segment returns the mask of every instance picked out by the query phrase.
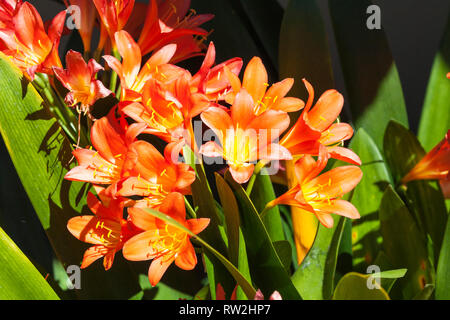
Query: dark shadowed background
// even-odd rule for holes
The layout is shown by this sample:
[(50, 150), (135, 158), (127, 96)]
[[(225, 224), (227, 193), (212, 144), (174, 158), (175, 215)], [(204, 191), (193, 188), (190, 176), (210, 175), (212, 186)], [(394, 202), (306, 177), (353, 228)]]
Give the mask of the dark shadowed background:
[[(448, 17), (450, 6), (450, 0), (375, 0), (372, 2), (381, 8), (382, 25), (387, 35), (394, 59), (396, 63), (402, 84), (408, 112), (410, 126), (413, 131), (417, 130), (427, 83), (434, 56), (437, 50)], [(0, 225), (24, 252), (32, 260), (48, 270), (52, 270), (52, 252), (50, 246), (17, 175), (1, 138), (0, 140), (1, 153), (0, 162)], [(325, 20), (330, 42), (333, 68), (336, 82), (336, 89), (346, 95), (335, 42), (327, 9), (327, 0), (318, 0)], [(45, 21), (50, 19), (58, 12), (65, 7), (52, 0), (35, 0), (30, 2), (35, 5)], [(221, 55), (221, 48), (217, 46), (218, 58), (219, 62), (232, 57)], [(65, 52), (68, 41), (67, 37), (61, 42), (61, 51)], [(192, 0), (192, 7), (196, 8), (203, 1), (213, 0)], [(239, 44), (230, 42), (229, 46), (236, 47), (235, 51), (239, 52)], [(214, 28), (214, 20), (206, 25), (209, 29)], [(279, 0), (283, 8), (288, 0)], [(247, 55), (244, 59), (244, 66), (251, 57)], [(298, 86), (300, 79), (295, 79)], [(198, 10), (198, 13), (207, 13)]]

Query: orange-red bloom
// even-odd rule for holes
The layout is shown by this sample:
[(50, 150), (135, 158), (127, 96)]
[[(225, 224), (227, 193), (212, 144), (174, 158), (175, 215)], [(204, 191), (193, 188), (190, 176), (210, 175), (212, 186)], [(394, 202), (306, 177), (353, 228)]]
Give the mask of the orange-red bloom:
[(413, 180), (417, 180), (432, 179), (441, 180), (441, 185), (443, 189), (444, 195), (449, 196), (449, 182), (450, 176), (449, 172), (450, 168), (450, 130), (448, 130), (443, 140), (439, 143), (418, 162), (408, 173), (402, 180), (402, 183), (406, 183)]
[(4, 50), (5, 54), (12, 57), (13, 62), (25, 73), (33, 80), (36, 72), (52, 74), (53, 72), (52, 67), (62, 67), (58, 54), (58, 48), (64, 25), (66, 12), (62, 10), (52, 21), (48, 29), (48, 33), (46, 33), (42, 19), (36, 9), (29, 3), (25, 2), (19, 8), (12, 19), (12, 28), (0, 29), (0, 39), (4, 42), (8, 49)]
[(97, 63), (93, 58), (86, 64), (81, 54), (75, 51), (69, 50), (66, 56), (66, 62), (67, 70), (55, 67), (53, 69), (56, 76), (69, 91), (66, 96), (65, 101), (68, 105), (72, 107), (80, 103), (80, 109), (85, 112), (99, 99), (110, 95), (112, 92), (104, 87), (103, 83), (95, 78), (98, 71), (103, 70), (103, 67)]
[(13, 22), (12, 20), (16, 12), (20, 6), (21, 6), (22, 2), (21, 0), (1, 0), (0, 3), (0, 29), (13, 27)]
[(339, 115), (342, 109), (344, 101), (343, 96), (335, 90), (326, 90), (311, 109), (314, 98), (314, 91), (310, 83), (305, 80), (303, 80), (308, 91), (309, 97), (306, 105), (296, 123), (281, 140), (280, 144), (287, 148), (291, 152), (294, 157), (306, 154), (314, 155), (318, 155), (320, 145), (324, 145), (332, 158), (342, 160), (360, 166), (361, 162), (357, 154), (349, 149), (338, 146), (342, 142), (351, 138), (353, 134), (353, 129), (349, 124), (343, 123), (334, 123)]
[(134, 0), (92, 0), (97, 10), (101, 20), (108, 33), (114, 48), (115, 46), (115, 40), (114, 36), (116, 32), (122, 30), (126, 24), (132, 12), (135, 2)]
[(292, 87), (295, 79), (289, 78), (274, 84), (268, 89), (268, 74), (260, 58), (255, 56), (248, 64), (244, 72), (242, 84), (237, 76), (225, 69), (233, 90), (227, 94), (225, 99), (228, 103), (233, 104), (236, 94), (240, 91), (241, 87), (246, 89), (247, 91), (252, 97), (255, 103), (254, 108), (254, 112), (257, 116), (269, 109), (287, 112), (292, 112), (297, 111), (304, 107), (304, 102), (298, 98), (290, 97), (285, 97)]
[(115, 108), (107, 116), (100, 119), (95, 122), (91, 130), (91, 141), (96, 151), (89, 149), (77, 149), (72, 152), (78, 162), (78, 166), (73, 168), (66, 174), (65, 179), (79, 181), (88, 182), (101, 185), (111, 185), (108, 189), (108, 193), (114, 196), (116, 192), (117, 183), (123, 178), (130, 176), (137, 161), (138, 156), (134, 153), (129, 151), (129, 147), (136, 139), (136, 137), (146, 128), (141, 124), (132, 124), (126, 129), (121, 126), (115, 116)]
[(251, 176), (254, 170), (254, 162), (260, 159), (271, 160), (291, 159), (291, 155), (288, 150), (278, 144), (273, 142), (289, 125), (289, 117), (286, 112), (269, 109), (257, 116), (254, 112), (255, 103), (251, 96), (243, 87), (236, 96), (231, 107), (231, 116), (224, 109), (217, 107), (211, 107), (202, 113), (201, 117), (204, 123), (213, 130), (218, 137), (222, 145), (222, 147), (212, 141), (208, 142), (202, 146), (199, 152), (206, 156), (213, 157), (223, 157), (229, 165), (230, 172), (237, 183), (246, 183)]
[(195, 181), (195, 173), (189, 165), (177, 162), (180, 149), (181, 143), (171, 143), (167, 145), (164, 151), (164, 156), (152, 145), (145, 141), (137, 141), (130, 145), (130, 151), (137, 155), (137, 160), (135, 164), (133, 176), (127, 178), (119, 185), (118, 195), (125, 196), (140, 196), (145, 197), (135, 206), (143, 207), (141, 206), (154, 208), (158, 207), (171, 192), (178, 192), (184, 194), (190, 194), (190, 185)]
[[(142, 261), (153, 259), (148, 272), (149, 280), (152, 286), (156, 285), (172, 262), (174, 262), (180, 268), (184, 270), (191, 270), (197, 265), (197, 259), (194, 248), (189, 240), (191, 235), (156, 218), (140, 208), (130, 208), (129, 213), (131, 220), (136, 226), (145, 231), (128, 240), (123, 247), (123, 254), (126, 259), (133, 261)], [(177, 221), (195, 234), (198, 234), (208, 226), (210, 220), (205, 218), (186, 220), (185, 204), (182, 195), (178, 193), (170, 193), (159, 208), (160, 212), (164, 213)]]
[(82, 263), (81, 268), (86, 268), (99, 258), (104, 257), (103, 265), (106, 271), (111, 268), (114, 259), (115, 253), (122, 249), (123, 244), (131, 237), (141, 231), (134, 226), (130, 222), (123, 219), (123, 212), (126, 199), (121, 198), (115, 199), (108, 199), (101, 195), (100, 196), (104, 202), (99, 201), (92, 193), (88, 193), (87, 200), (88, 207), (95, 215), (78, 216), (70, 219), (67, 225), (68, 230), (78, 239), (94, 245), (85, 252)]
[(360, 216), (356, 208), (349, 202), (339, 198), (356, 187), (362, 177), (362, 172), (360, 168), (356, 166), (344, 166), (335, 168), (320, 175), (319, 174), (326, 166), (329, 156), (324, 146), (320, 146), (319, 156), (316, 162), (311, 155), (306, 155), (301, 158), (295, 163), (296, 185), (287, 192), (278, 198), (270, 202), (267, 206), (271, 207), (280, 204), (284, 204), (294, 206), (306, 211), (315, 214), (324, 227), (331, 228), (333, 225), (333, 219), (330, 214), (333, 213), (353, 219), (359, 218)]
[(199, 27), (200, 25), (212, 19), (214, 16), (210, 14), (195, 15), (193, 10), (187, 15), (190, 5), (190, 0), (179, 0), (161, 1), (151, 0), (147, 8), (147, 14), (144, 20), (140, 19), (133, 24), (138, 25), (144, 24), (138, 41), (140, 47), (144, 55), (150, 52), (157, 50), (170, 43), (175, 43), (177, 46), (177, 50), (173, 58), (172, 62), (177, 62), (200, 54), (201, 50), (203, 49), (202, 40), (198, 40), (192, 35), (205, 36), (209, 33)]
[(119, 31), (114, 35), (118, 51), (124, 60), (121, 62), (114, 57), (107, 55), (103, 56), (107, 63), (120, 77), (122, 90), (121, 97), (121, 101), (136, 101), (140, 100), (144, 85), (149, 80), (153, 78), (158, 78), (162, 80), (168, 80), (171, 74), (171, 69), (176, 68), (177, 72), (180, 68), (166, 64), (173, 58), (177, 45), (169, 44), (153, 54), (141, 69), (142, 56), (139, 47), (130, 35), (125, 31)]

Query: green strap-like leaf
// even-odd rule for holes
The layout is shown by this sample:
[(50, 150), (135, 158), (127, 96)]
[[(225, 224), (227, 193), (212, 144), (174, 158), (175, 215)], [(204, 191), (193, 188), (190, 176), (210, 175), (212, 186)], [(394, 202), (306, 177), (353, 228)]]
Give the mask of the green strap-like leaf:
[(447, 131), (450, 127), (450, 80), (445, 75), (450, 72), (450, 20), (449, 18), (441, 43), (439, 50), (436, 55), (431, 72), (420, 122), (418, 134), (418, 138), (426, 150), (429, 151), (443, 139)]
[(408, 121), (402, 89), (398, 73), (390, 51), (388, 43), (383, 30), (369, 29), (365, 23), (368, 18), (367, 9), (372, 3), (367, 0), (329, 0), (329, 4), (336, 40), (344, 75), (353, 122), (357, 128), (364, 128), (381, 151), (384, 131), (389, 121), (394, 119), (408, 127)]
[(450, 298), (450, 245), (450, 218), (447, 223), (443, 244), (440, 252), (439, 259), (437, 266), (436, 289), (436, 299), (449, 300)]
[(228, 170), (225, 175), (225, 179), (230, 185), (233, 190), (238, 201), (241, 217), (241, 226), (245, 241), (252, 279), (257, 287), (263, 292), (264, 296), (270, 296), (275, 290), (279, 291), (284, 299), (301, 299), (301, 297), (295, 288), (275, 249), (264, 225), (259, 215), (244, 189), (237, 183), (233, 179)]
[(405, 204), (391, 186), (388, 186), (383, 196), (379, 212), (380, 224), (380, 229), (383, 239), (383, 245), (386, 254), (393, 266), (397, 268), (407, 268), (408, 271), (405, 277), (398, 281), (404, 299), (411, 299), (423, 289), (425, 285), (434, 281), (434, 270), (430, 264), (427, 251), (425, 236), (419, 230), (411, 214)]
[[(431, 237), (435, 254), (433, 258), (437, 260), (437, 255), (440, 250), (447, 220), (447, 212), (443, 195), (437, 183), (432, 181), (413, 181), (407, 184), (406, 192), (401, 191), (407, 199), (407, 204), (410, 211), (414, 214), (418, 221), (419, 228), (425, 232), (429, 233)], [(414, 134), (397, 122), (391, 121), (387, 127), (384, 140), (384, 150), (386, 161), (389, 165), (394, 181), (398, 183), (424, 156), (425, 152)]]
[[(0, 131), (17, 172), (27, 194), (57, 256), (64, 266), (73, 265), (80, 265), (84, 250), (88, 247), (72, 236), (67, 229), (67, 222), (72, 216), (80, 215), (85, 202), (86, 194), (88, 185), (80, 182), (72, 182), (63, 179), (69, 168), (69, 162), (72, 157), (70, 144), (61, 128), (38, 94), (22, 75), (20, 71), (2, 54), (0, 54), (0, 86), (2, 90), (0, 97)], [(99, 263), (83, 270), (81, 274), (81, 290), (76, 290), (79, 296), (85, 298), (127, 298), (139, 291), (136, 279), (130, 274), (128, 266), (117, 260), (107, 274)]]
[[(319, 94), (334, 87), (333, 72), (331, 66), (331, 60), (326, 33), (323, 20), (318, 6), (315, 0), (290, 0), (285, 12), (283, 19), (280, 33), (279, 52), (279, 69), (280, 79), (290, 77), (295, 79), (295, 84), (289, 94), (306, 100), (308, 96), (307, 92), (301, 81), (305, 77), (313, 86), (315, 91)], [(292, 125), (297, 118), (300, 112), (290, 113)]]
[(47, 282), (33, 265), (22, 252), (0, 227), (0, 263), (1, 267), (0, 278), (0, 300), (55, 300), (59, 299), (56, 294)]
[(356, 270), (362, 271), (376, 259), (380, 246), (380, 241), (378, 213), (381, 200), (385, 189), (390, 182), (390, 177), (386, 165), (380, 152), (371, 137), (362, 128), (357, 131), (350, 144), (351, 149), (358, 154), (362, 162), (361, 169), (363, 172), (363, 178), (353, 191), (352, 202), (358, 210), (362, 218), (353, 221), (352, 233), (353, 253), (353, 263)]
[(319, 224), (318, 231), (313, 245), (305, 257), (302, 263), (292, 277), (292, 281), (304, 299), (313, 300), (319, 300), (331, 298), (333, 292), (334, 280), (338, 251), (344, 227), (345, 218), (333, 214), (334, 224), (333, 228), (329, 229)]

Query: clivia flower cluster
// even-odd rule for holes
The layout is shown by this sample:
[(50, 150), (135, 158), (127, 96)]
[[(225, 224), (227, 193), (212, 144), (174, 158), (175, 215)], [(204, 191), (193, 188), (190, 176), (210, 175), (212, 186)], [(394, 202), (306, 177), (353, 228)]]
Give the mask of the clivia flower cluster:
[[(180, 269), (191, 270), (197, 265), (197, 257), (190, 239), (192, 234), (198, 234), (208, 227), (211, 219), (187, 216), (185, 196), (191, 194), (191, 185), (196, 181), (196, 173), (190, 165), (179, 160), (187, 147), (198, 157), (220, 157), (224, 159), (233, 178), (239, 184), (246, 184), (256, 172), (256, 163), (263, 165), (271, 161), (286, 160), (295, 162), (295, 185), (284, 194), (267, 204), (267, 208), (280, 204), (298, 207), (314, 215), (327, 229), (333, 226), (332, 213), (354, 219), (359, 218), (358, 210), (342, 197), (356, 187), (362, 177), (359, 156), (342, 144), (353, 136), (353, 128), (348, 124), (337, 121), (344, 104), (343, 96), (335, 90), (327, 90), (314, 102), (314, 87), (303, 78), (309, 96), (306, 102), (287, 95), (294, 84), (292, 77), (269, 85), (267, 72), (261, 59), (255, 56), (246, 66), (240, 79), (243, 60), (237, 57), (216, 64), (214, 43), (204, 44), (208, 32), (199, 26), (213, 18), (211, 14), (197, 14), (189, 8), (190, 0), (157, 1), (151, 0), (148, 5), (128, 0), (70, 0), (65, 5), (78, 5), (81, 13), (80, 33), (84, 47), (84, 54), (71, 50), (66, 53), (64, 67), (58, 54), (60, 40), (65, 30), (66, 11), (62, 11), (46, 25), (32, 4), (18, 0), (0, 0), (0, 48), (30, 81), (45, 73), (56, 93), (64, 92), (66, 106), (77, 110), (80, 116), (87, 115), (89, 147), (82, 147), (77, 143), (73, 153), (77, 163), (66, 175), (64, 179), (91, 183), (95, 192), (87, 195), (87, 204), (93, 215), (74, 216), (66, 225), (75, 238), (93, 245), (83, 255), (82, 269), (102, 257), (105, 270), (111, 268), (116, 253), (120, 251), (128, 261), (152, 260), (148, 274), (151, 285), (156, 285), (173, 261)], [(199, 119), (216, 134), (217, 139), (199, 145), (193, 130), (194, 118)], [(94, 104), (110, 95), (118, 100), (105, 116), (96, 119), (93, 114)], [(194, 73), (174, 64), (192, 57), (204, 55), (202, 66)], [(176, 227), (152, 215), (147, 209), (156, 210), (172, 218), (191, 232)], [(323, 173), (330, 158), (349, 163)], [(165, 142), (164, 150), (160, 150), (145, 139), (149, 134)], [(404, 183), (422, 175), (424, 163), (405, 178)], [(92, 34), (97, 25), (100, 37), (96, 50), (92, 50)], [(291, 125), (288, 113), (301, 111), (298, 120)], [(432, 177), (447, 177), (447, 172)]]

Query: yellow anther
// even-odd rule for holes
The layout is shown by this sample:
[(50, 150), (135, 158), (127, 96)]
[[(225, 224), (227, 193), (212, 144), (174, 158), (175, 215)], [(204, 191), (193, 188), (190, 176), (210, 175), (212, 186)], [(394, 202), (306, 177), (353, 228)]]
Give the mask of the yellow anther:
[(325, 118), (321, 115), (322, 116), (319, 116), (320, 119), (324, 121), (327, 119)]
[(117, 154), (117, 155), (113, 157), (115, 158), (119, 158), (123, 155), (121, 154)]
[(273, 100), (273, 103), (275, 103), (278, 97), (279, 96), (275, 96)]

